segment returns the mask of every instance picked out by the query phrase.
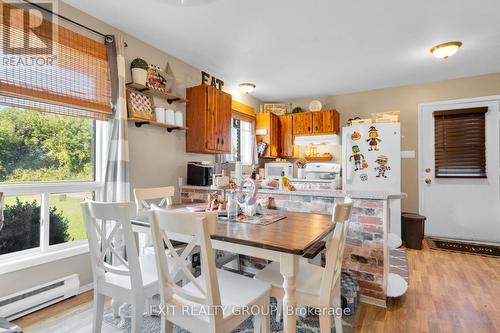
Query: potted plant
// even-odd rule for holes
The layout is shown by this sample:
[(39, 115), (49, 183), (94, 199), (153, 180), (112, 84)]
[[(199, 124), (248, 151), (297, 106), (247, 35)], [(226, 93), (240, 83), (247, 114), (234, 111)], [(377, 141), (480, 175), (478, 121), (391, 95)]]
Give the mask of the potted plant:
[(131, 63), (131, 65), (132, 79), (134, 83), (140, 84), (145, 86), (146, 85), (148, 69), (149, 65), (146, 61), (140, 58), (135, 58)]

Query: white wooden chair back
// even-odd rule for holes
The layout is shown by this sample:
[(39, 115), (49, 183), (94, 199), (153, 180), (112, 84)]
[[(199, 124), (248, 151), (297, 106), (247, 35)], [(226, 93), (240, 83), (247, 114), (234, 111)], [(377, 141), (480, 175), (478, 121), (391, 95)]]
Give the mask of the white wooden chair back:
[[(91, 261), (95, 284), (102, 281), (106, 272), (129, 277), (132, 288), (138, 290), (143, 288), (142, 276), (134, 237), (131, 224), (131, 219), (134, 215), (135, 207), (134, 203), (130, 202), (124, 203), (103, 203), (91, 201), (86, 201), (81, 203), (85, 223), (87, 231)], [(126, 255), (126, 260), (115, 242), (115, 236), (120, 233), (123, 238)], [(109, 253), (112, 257), (113, 265), (106, 262), (106, 257)], [(109, 228), (104, 227), (105, 222)]]
[[(160, 284), (160, 292), (163, 304), (167, 304), (175, 294), (177, 302), (183, 303), (182, 299), (186, 300), (184, 305), (192, 306), (192, 302), (204, 306), (220, 306), (221, 302), (217, 278), (215, 261), (210, 236), (215, 230), (217, 223), (217, 212), (181, 212), (169, 211), (152, 205), (150, 216), (154, 247), (157, 254), (156, 258)], [(205, 285), (200, 285), (187, 267), (187, 257), (196, 245), (200, 245), (201, 259), (201, 272), (204, 277)], [(169, 234), (180, 234), (192, 237), (187, 246), (180, 255), (175, 251), (169, 238)], [(188, 279), (194, 286), (197, 291), (191, 292), (179, 287), (171, 277), (181, 269)], [(165, 242), (176, 262), (175, 267), (169, 267), (166, 255), (163, 250)], [(215, 315), (210, 317), (211, 325), (215, 327), (218, 323), (222, 322), (222, 312), (217, 310)]]
[(147, 200), (161, 199), (160, 203), (156, 206), (163, 207), (172, 205), (172, 198), (175, 193), (175, 186), (166, 186), (168, 187), (148, 188), (135, 188), (134, 193), (135, 201), (138, 209), (150, 209), (150, 204)]
[(326, 259), (326, 265), (323, 274), (320, 289), (320, 303), (326, 305), (330, 304), (333, 288), (338, 279), (340, 278), (345, 244), (349, 226), (349, 220), (351, 215), (352, 203), (350, 198), (346, 197), (343, 203), (338, 203), (334, 206), (332, 220), (336, 225), (332, 237), (327, 246)]

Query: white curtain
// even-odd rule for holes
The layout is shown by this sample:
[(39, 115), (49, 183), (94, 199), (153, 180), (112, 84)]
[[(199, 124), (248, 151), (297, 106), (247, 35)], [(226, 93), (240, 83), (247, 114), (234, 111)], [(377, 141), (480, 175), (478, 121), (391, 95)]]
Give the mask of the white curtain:
[(125, 82), (125, 69), (124, 46), (125, 44), (123, 36), (117, 35), (107, 39), (106, 44), (107, 46), (110, 69), (113, 115), (108, 124), (108, 146), (105, 175), (104, 184), (104, 201), (109, 202), (123, 202), (130, 201), (129, 162), (128, 128), (127, 121), (127, 112)]

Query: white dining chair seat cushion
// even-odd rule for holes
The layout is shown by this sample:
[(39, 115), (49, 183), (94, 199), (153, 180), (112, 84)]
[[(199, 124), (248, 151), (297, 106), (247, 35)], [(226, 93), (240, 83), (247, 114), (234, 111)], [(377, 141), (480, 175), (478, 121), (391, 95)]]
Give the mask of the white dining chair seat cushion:
[[(296, 279), (296, 289), (298, 301), (300, 305), (300, 294), (304, 294), (317, 297), (320, 293), (320, 289), (322, 277), (325, 268), (316, 265), (304, 262), (300, 262)], [(255, 279), (267, 282), (273, 286), (271, 295), (275, 297), (283, 298), (284, 294), (283, 289), (283, 277), (280, 271), (280, 264), (277, 262), (272, 262), (255, 275)]]
[[(224, 319), (230, 316), (234, 313), (232, 310), (238, 308), (249, 308), (256, 303), (255, 300), (259, 300), (269, 295), (271, 288), (269, 284), (265, 282), (252, 279), (248, 277), (220, 269), (217, 269), (217, 277), (219, 284), (219, 288)], [(190, 282), (182, 288), (185, 289), (201, 298), (202, 296), (201, 292), (196, 288), (192, 282)], [(196, 277), (196, 282), (200, 285), (205, 285), (205, 281), (203, 276)], [(192, 305), (199, 308), (200, 305), (185, 300), (181, 300), (185, 303), (194, 304)], [(208, 322), (208, 316), (200, 316), (201, 319)], [(180, 296), (174, 296), (174, 298), (178, 298)]]

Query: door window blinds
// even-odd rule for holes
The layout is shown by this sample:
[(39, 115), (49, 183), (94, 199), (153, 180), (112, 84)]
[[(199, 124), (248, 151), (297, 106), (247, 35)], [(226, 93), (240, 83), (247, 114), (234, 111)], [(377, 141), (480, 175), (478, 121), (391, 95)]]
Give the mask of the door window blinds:
[(485, 115), (488, 110), (487, 106), (474, 108), (437, 111), (433, 112), (435, 124), (434, 130), (435, 142), (435, 177), (442, 178), (486, 178), (486, 157), (485, 134)]
[(46, 17), (41, 17), (33, 12), (0, 1), (1, 9), (0, 33), (2, 34), (0, 70), (0, 104), (5, 105), (67, 115), (100, 119), (106, 119), (112, 114), (109, 69), (105, 44), (86, 37), (52, 22)]

